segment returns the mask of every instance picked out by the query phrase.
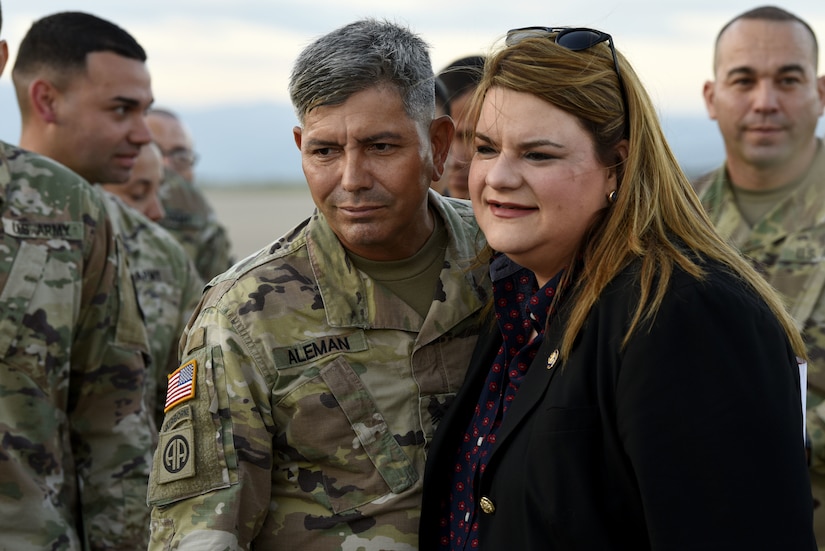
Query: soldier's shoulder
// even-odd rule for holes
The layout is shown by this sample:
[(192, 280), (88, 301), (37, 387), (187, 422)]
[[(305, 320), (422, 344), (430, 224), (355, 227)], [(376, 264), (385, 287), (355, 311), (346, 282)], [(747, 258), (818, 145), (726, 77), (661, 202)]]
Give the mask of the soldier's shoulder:
[(167, 266), (177, 272), (189, 265), (190, 259), (184, 247), (170, 232), (135, 209), (127, 205), (120, 199), (112, 194), (106, 193), (108, 201), (116, 206), (120, 220), (118, 221), (120, 228), (124, 233), (124, 239), (128, 235), (143, 248), (158, 260), (165, 262)]
[(717, 179), (723, 167), (717, 167), (712, 170), (701, 173), (699, 175), (692, 178), (691, 183), (694, 190), (700, 197), (708, 190)]
[(80, 176), (63, 165), (51, 159), (4, 142), (0, 142), (0, 189), (7, 198), (14, 197), (16, 206), (24, 211), (35, 211), (41, 216), (49, 214), (56, 216), (80, 221), (84, 216), (91, 217), (84, 222), (99, 221), (105, 216), (103, 199), (93, 186)]
[(444, 197), (431, 190), (430, 195), (430, 201), (441, 214), (452, 240), (459, 250), (459, 255), (469, 258), (474, 258), (483, 248), (486, 242), (475, 217), (471, 202), (467, 200), (448, 197)]
[[(240, 260), (223, 273), (214, 277), (208, 284), (211, 299), (216, 301), (236, 289), (244, 287), (251, 281), (261, 281), (275, 278), (277, 274), (285, 270), (297, 273), (302, 273), (310, 271), (307, 265), (308, 259), (308, 253), (306, 248), (308, 236), (307, 228), (309, 221), (308, 219), (268, 245)], [(274, 280), (269, 283), (278, 283)]]
[(445, 210), (453, 212), (462, 218), (470, 218), (474, 220), (474, 215), (471, 201), (465, 199), (461, 199), (443, 196), (435, 192), (431, 192), (430, 200), (441, 206)]
[(32, 185), (45, 186), (57, 188), (65, 187), (72, 188), (78, 187), (85, 188), (91, 188), (90, 184), (78, 174), (54, 160), (44, 156), (4, 142), (0, 142), (0, 154), (2, 158), (3, 164), (7, 165), (11, 180), (19, 180), (24, 179)]

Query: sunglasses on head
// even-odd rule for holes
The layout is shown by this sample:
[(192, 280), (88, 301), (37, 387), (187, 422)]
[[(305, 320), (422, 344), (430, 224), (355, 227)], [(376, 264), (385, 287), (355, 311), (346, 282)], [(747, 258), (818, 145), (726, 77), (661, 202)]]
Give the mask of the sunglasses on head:
[(619, 87), (622, 97), (625, 114), (629, 112), (626, 94), (616, 52), (611, 35), (597, 30), (586, 28), (556, 27), (539, 27), (535, 26), (513, 29), (507, 32), (505, 46), (511, 46), (529, 38), (552, 38), (556, 44), (572, 51), (580, 51), (588, 49), (603, 42), (607, 42), (611, 52), (614, 64), (614, 68), (619, 82)]

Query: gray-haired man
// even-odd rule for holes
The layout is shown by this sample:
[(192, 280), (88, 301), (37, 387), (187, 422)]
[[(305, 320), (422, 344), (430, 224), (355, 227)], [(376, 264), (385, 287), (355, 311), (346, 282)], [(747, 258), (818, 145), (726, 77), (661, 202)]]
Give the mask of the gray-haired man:
[(213, 281), (183, 339), (183, 365), (167, 396), (168, 408), (150, 484), (150, 500), (153, 505), (152, 546), (185, 549), (416, 549), (422, 476), (426, 449), (438, 420), (462, 381), (479, 328), (477, 316), (485, 300), (486, 270), (472, 262), (481, 244), (469, 203), (445, 198), (429, 190), (430, 181), (440, 177), (454, 130), (449, 117), (434, 118), (433, 74), (426, 44), (409, 30), (387, 22), (361, 20), (325, 35), (303, 50), (293, 70), (289, 89), (301, 125), (293, 131), (317, 211), (306, 222)]

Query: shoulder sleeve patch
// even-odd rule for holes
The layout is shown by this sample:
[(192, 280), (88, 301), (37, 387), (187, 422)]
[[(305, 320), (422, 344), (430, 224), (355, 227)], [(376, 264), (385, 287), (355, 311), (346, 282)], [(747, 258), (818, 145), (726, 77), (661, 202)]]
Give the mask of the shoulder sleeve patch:
[(192, 399), (195, 395), (197, 368), (197, 361), (193, 359), (182, 365), (168, 376), (168, 384), (165, 404), (164, 409), (165, 413), (175, 406), (188, 400)]
[(193, 427), (191, 423), (187, 423), (183, 426), (160, 434), (155, 468), (157, 469), (157, 480), (160, 485), (184, 478), (194, 477), (195, 473), (194, 438)]

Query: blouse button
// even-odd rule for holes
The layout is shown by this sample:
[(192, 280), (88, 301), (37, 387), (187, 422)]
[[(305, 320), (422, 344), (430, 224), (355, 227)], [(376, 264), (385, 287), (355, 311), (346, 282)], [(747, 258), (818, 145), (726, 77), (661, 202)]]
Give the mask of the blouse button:
[(483, 496), (479, 502), (481, 509), (485, 514), (493, 514), (495, 511), (495, 506), (493, 502), (489, 497)]

